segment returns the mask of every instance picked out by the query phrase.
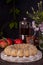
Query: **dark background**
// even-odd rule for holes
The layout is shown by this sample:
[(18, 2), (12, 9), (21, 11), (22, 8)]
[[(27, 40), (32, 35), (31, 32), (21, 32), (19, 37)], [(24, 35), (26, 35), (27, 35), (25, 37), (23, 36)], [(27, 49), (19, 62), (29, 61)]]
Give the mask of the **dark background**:
[[(32, 6), (36, 9), (34, 10), (37, 10), (37, 2), (41, 1), (39, 0), (11, 0), (13, 1), (9, 3), (11, 4), (6, 4), (6, 0), (0, 0), (0, 32), (3, 25), (3, 35), (4, 37), (17, 38), (19, 37), (19, 28), (15, 29), (14, 27), (12, 30), (9, 29), (8, 24), (10, 21), (14, 19), (13, 14), (14, 13), (10, 14), (9, 15), (9, 11), (14, 5), (16, 9), (17, 7), (20, 11), (20, 13), (17, 17), (17, 21), (19, 25), (19, 21), (21, 21), (23, 17), (27, 17), (26, 13), (27, 9), (31, 14), (32, 12), (31, 8)], [(31, 19), (28, 20), (31, 21)], [(43, 0), (42, 0), (42, 1), (43, 1)]]

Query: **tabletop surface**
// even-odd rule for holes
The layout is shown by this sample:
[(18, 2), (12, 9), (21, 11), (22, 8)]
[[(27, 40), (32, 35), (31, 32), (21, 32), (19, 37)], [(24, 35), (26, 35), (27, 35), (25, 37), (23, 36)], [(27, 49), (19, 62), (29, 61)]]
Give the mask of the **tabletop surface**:
[[(5, 61), (0, 58), (0, 65), (43, 65), (43, 58), (37, 61), (33, 62), (24, 63), (20, 63), (10, 62)], [(1, 52), (1, 51), (4, 49), (0, 49), (0, 54)], [(43, 52), (42, 51), (42, 53), (43, 53)]]

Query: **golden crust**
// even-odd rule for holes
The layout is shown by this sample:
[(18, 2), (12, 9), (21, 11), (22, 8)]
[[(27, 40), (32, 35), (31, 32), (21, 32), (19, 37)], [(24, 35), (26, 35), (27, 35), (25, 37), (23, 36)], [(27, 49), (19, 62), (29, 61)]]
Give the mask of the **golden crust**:
[(18, 57), (16, 56), (23, 57), (23, 56), (27, 57), (36, 55), (38, 51), (36, 47), (37, 46), (35, 46), (31, 44), (17, 44), (8, 46), (4, 49), (4, 53), (7, 55), (8, 55), (16, 57), (14, 56)]
[(11, 56), (13, 56), (17, 57), (17, 54), (18, 50), (17, 49), (13, 49), (11, 52)]
[(29, 57), (29, 50), (27, 49), (24, 50), (24, 55), (25, 57)]
[(21, 57), (25, 56), (24, 55), (23, 49), (19, 49), (17, 55), (17, 56)]

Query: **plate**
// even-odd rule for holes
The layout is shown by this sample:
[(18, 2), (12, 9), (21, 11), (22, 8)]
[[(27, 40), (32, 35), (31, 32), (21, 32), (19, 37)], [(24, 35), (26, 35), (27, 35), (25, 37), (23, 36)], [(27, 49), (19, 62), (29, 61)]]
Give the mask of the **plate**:
[(38, 51), (37, 55), (33, 56), (25, 57), (14, 57), (5, 55), (3, 51), (1, 53), (1, 59), (9, 62), (31, 62), (40, 60), (42, 57), (42, 52), (38, 50)]

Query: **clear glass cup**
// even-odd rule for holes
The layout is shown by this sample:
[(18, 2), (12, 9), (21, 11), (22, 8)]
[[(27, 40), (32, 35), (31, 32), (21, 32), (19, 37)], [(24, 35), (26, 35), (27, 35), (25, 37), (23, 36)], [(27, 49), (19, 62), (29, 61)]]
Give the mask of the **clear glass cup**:
[(34, 36), (26, 36), (26, 43), (30, 44), (28, 43), (33, 44), (34, 44)]

